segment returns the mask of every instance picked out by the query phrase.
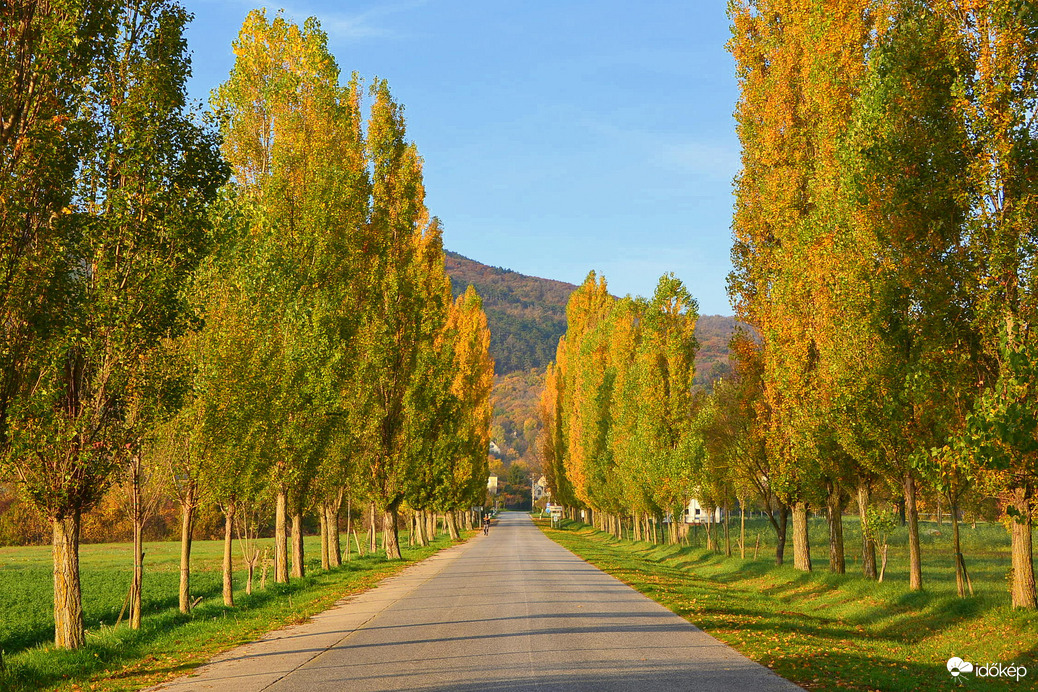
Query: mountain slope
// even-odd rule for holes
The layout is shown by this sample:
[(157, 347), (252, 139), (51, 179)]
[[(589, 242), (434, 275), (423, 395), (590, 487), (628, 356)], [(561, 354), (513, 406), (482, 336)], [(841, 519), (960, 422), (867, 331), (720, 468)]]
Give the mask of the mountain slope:
[[(537, 411), (545, 366), (554, 359), (557, 345), (566, 328), (565, 308), (570, 295), (577, 287), (573, 284), (523, 275), (510, 270), (485, 265), (447, 250), (446, 265), (455, 297), (472, 284), (482, 297), (491, 333), (490, 355), (495, 359), (492, 435), (507, 465), (519, 460), (532, 469), (537, 467), (535, 440), (540, 427)], [(706, 388), (731, 370), (728, 361), (728, 342), (737, 325), (733, 317), (708, 315), (699, 317), (695, 334), (701, 346), (696, 361), (695, 385)]]
[(577, 286), (564, 282), (527, 276), (510, 270), (485, 265), (452, 252), (446, 251), (446, 266), (455, 298), (471, 283), (482, 298), (491, 334), (490, 352), (495, 361), (495, 373), (499, 375), (544, 367), (554, 359), (557, 344), (566, 327), (565, 308), (570, 294)]

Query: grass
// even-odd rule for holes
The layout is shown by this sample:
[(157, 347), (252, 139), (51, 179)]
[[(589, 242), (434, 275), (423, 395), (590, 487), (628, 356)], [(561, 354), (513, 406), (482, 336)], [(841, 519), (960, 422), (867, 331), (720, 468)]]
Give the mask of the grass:
[[(825, 521), (812, 520), (814, 573), (802, 573), (789, 566), (775, 567), (773, 552), (761, 552), (758, 560), (730, 558), (700, 547), (655, 545), (618, 539), (582, 524), (563, 522), (559, 529), (552, 529), (545, 520), (538, 521), (547, 536), (780, 675), (810, 689), (901, 690), (948, 690), (960, 684), (964, 690), (1030, 689), (1038, 675), (1038, 614), (1012, 609), (1007, 591), (1008, 537), (999, 524), (963, 528), (963, 544), (977, 596), (960, 600), (956, 595), (950, 550), (950, 527), (924, 527), (924, 592), (909, 592), (907, 585), (907, 557), (899, 534), (892, 537), (887, 574), (882, 585), (853, 574), (829, 574)], [(1021, 682), (978, 678), (975, 673), (953, 680), (945, 664), (954, 655), (980, 666), (992, 663), (1025, 665), (1029, 672)], [(847, 520), (848, 572), (857, 571), (857, 527)], [(754, 522), (747, 536), (751, 554), (757, 531), (765, 532), (764, 523)]]
[[(0, 689), (7, 691), (36, 690), (118, 690), (139, 689), (191, 671), (217, 653), (257, 638), (267, 631), (305, 620), (346, 596), (370, 588), (383, 579), (451, 544), (442, 536), (426, 548), (408, 548), (403, 534), (403, 560), (388, 562), (379, 554), (356, 557), (336, 570), (320, 571), (319, 537), (305, 538), (307, 576), (285, 585), (274, 584), (270, 573), (266, 589), (246, 597), (243, 570), (235, 572), (235, 608), (223, 606), (221, 574), (222, 541), (194, 541), (192, 555), (192, 595), (204, 598), (188, 616), (178, 611), (179, 542), (146, 543), (142, 629), (133, 632), (124, 622), (117, 630), (113, 627), (124, 602), (131, 575), (131, 546), (127, 544), (99, 544), (80, 547), (84, 614), (87, 629), (86, 646), (78, 651), (56, 650), (50, 643), (53, 637), (51, 548), (47, 547), (0, 548), (0, 646), (5, 652), (6, 674), (0, 674)], [(273, 540), (258, 542), (271, 548)]]

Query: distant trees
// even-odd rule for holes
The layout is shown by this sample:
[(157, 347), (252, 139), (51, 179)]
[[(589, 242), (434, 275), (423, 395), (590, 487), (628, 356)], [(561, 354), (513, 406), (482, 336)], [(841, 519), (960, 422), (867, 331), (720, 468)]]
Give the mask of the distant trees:
[(590, 510), (597, 525), (619, 534), (622, 519), (634, 512), (634, 534), (657, 537), (665, 514), (678, 515), (693, 491), (689, 478), (697, 448), (692, 432), (692, 383), (697, 345), (694, 335), (697, 307), (680, 281), (670, 275), (662, 277), (653, 299), (616, 299), (608, 294), (605, 280), (592, 273), (571, 297), (567, 312), (570, 328), (559, 344), (557, 363), (550, 366), (541, 408), (543, 423), (542, 453), (547, 480), (553, 491), (553, 500), (570, 507)]
[[(199, 124), (185, 107), (184, 84), (190, 70), (183, 33), (189, 15), (173, 0), (72, 4), (17, 2), (4, 10), (0, 118), (0, 312), (0, 468), (51, 521), (54, 548), (56, 645), (76, 649), (84, 640), (77, 551), (81, 518), (116, 479), (130, 487), (136, 546), (130, 623), (141, 625), (143, 486), (150, 469), (167, 469), (183, 513), (180, 609), (190, 610), (190, 552), (195, 508), (202, 502), (217, 502), (224, 516), (224, 602), (233, 606), (234, 536), (241, 540), (251, 590), (258, 519), (271, 504), (275, 518), (275, 580), (303, 576), (303, 515), (320, 512), (327, 567), (338, 561), (338, 506), (344, 495), (371, 498), (382, 512), (386, 556), (400, 557), (396, 528), (409, 474), (427, 472), (442, 490), (437, 509), (454, 513), (478, 501), (485, 490), (491, 372), (486, 322), (478, 296), (470, 290), (452, 308), (438, 224), (424, 207), (420, 157), (405, 137), (402, 112), (383, 81), (375, 81), (369, 125), (362, 124), (360, 83), (356, 76), (344, 86), (316, 19), (299, 26), (252, 11), (235, 43), (235, 70), (213, 97), (221, 132)], [(412, 453), (424, 441), (405, 434), (426, 412), (435, 387), (452, 405), (436, 408), (445, 418), (436, 458)]]

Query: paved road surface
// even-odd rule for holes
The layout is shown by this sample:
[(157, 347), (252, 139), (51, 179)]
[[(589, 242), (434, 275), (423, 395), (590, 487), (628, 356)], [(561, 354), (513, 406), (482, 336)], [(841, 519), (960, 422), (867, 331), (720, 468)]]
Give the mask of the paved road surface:
[(530, 690), (573, 691), (742, 690), (798, 690), (796, 686), (734, 651), (677, 616), (547, 539), (525, 514), (504, 514), (486, 537), (480, 535), (462, 545), (444, 551), (302, 625), (275, 632), (261, 640), (226, 653), (200, 670), (200, 675), (167, 683), (159, 689), (181, 692), (188, 690), (281, 691), (306, 690), (346, 692), (401, 690), (511, 691)]

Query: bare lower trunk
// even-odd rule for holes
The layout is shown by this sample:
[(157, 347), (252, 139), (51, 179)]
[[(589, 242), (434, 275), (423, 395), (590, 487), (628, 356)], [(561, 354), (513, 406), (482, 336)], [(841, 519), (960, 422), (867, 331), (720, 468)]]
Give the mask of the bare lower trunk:
[(723, 511), (725, 552), (726, 556), (730, 557), (732, 553), (730, 536), (729, 515), (729, 507), (726, 501)]
[(784, 562), (784, 551), (786, 543), (790, 510), (788, 505), (782, 504), (777, 511), (778, 516), (772, 518), (773, 526), (776, 532), (776, 565), (781, 566)]
[(246, 562), (247, 573), (246, 590), (246, 595), (251, 595), (253, 592), (253, 586), (256, 562), (257, 558), (254, 556)]
[(745, 514), (745, 499), (740, 499), (740, 537), (739, 541), (740, 547), (740, 555), (741, 559), (746, 559), (746, 545), (745, 522), (746, 517)]
[(808, 527), (808, 512), (807, 503), (803, 501), (794, 502), (792, 509), (793, 529), (794, 567), (799, 570), (806, 571), (812, 571)]
[(55, 644), (57, 648), (70, 649), (78, 649), (84, 645), (84, 632), (78, 551), (80, 530), (80, 512), (77, 510), (60, 519), (51, 519), (52, 529), (52, 549), (54, 573), (54, 602)]
[(453, 512), (449, 512), (445, 514), (448, 532), (452, 541), (460, 540), (460, 536), (455, 521), (455, 516)]
[(193, 524), (195, 504), (195, 481), (190, 481), (185, 491), (181, 507), (182, 517), (181, 551), (180, 568), (179, 603), (180, 613), (189, 613), (191, 607), (190, 586), (190, 561), (193, 533)]
[(1011, 490), (1010, 506), (1014, 507), (1016, 516), (1012, 517), (1011, 531), (1012, 571), (1013, 576), (1011, 588), (1013, 607), (1035, 610), (1038, 605), (1036, 601), (1036, 586), (1033, 565), (1033, 557), (1031, 503), (1029, 488), (1016, 488)]
[(131, 629), (139, 630), (141, 626), (142, 614), (143, 561), (144, 557), (143, 544), (143, 518), (139, 513), (139, 496), (135, 503), (138, 507), (134, 511), (133, 530), (133, 568), (132, 583), (130, 593), (130, 612), (129, 623)]
[(291, 577), (296, 578), (302, 578), (305, 572), (304, 565), (304, 552), (302, 522), (302, 512), (297, 510), (292, 515), (292, 546)]
[(862, 538), (862, 566), (864, 576), (869, 579), (877, 579), (876, 549), (875, 537), (868, 520), (868, 511), (870, 504), (870, 488), (868, 482), (862, 481), (858, 487), (857, 499), (858, 503)]
[(340, 489), (335, 499), (329, 503), (327, 510), (327, 522), (330, 533), (329, 558), (331, 567), (336, 568), (342, 565), (342, 558), (339, 526), (340, 512), (344, 490)]
[(329, 544), (329, 534), (327, 518), (327, 507), (325, 503), (321, 503), (319, 507), (320, 537), (322, 570), (326, 571), (330, 569)]
[(921, 553), (919, 533), (918, 512), (916, 500), (916, 486), (914, 477), (910, 469), (905, 475), (904, 481), (905, 499), (905, 512), (909, 535), (909, 562), (910, 590), (917, 591), (922, 590)]
[(274, 574), (274, 582), (279, 583), (288, 583), (288, 547), (287, 524), (287, 495), (284, 487), (279, 487), (276, 497), (275, 518)]
[(143, 529), (144, 513), (141, 494), (141, 476), (140, 457), (135, 455), (131, 462), (130, 497), (130, 510), (133, 535), (133, 567), (129, 599), (129, 624), (131, 629), (139, 630), (141, 626), (142, 616), (143, 558)]
[(426, 534), (429, 541), (432, 541), (436, 539), (437, 522), (437, 514), (433, 511), (426, 511)]
[(425, 547), (428, 543), (425, 534), (425, 527), (427, 523), (425, 511), (420, 511), (416, 513), (414, 525), (415, 529), (415, 541), (418, 546)]
[(376, 524), (376, 506), (374, 500), (370, 504), (369, 530), (368, 539), (368, 548), (369, 552), (373, 553), (377, 551), (376, 534), (377, 529)]
[(223, 560), (223, 601), (226, 606), (233, 606), (233, 573), (232, 550), (232, 539), (233, 521), (235, 512), (235, 508), (233, 504), (229, 504), (224, 508), (225, 520), (224, 553)]
[[(957, 593), (960, 598), (965, 598), (967, 593), (968, 577), (961, 549), (957, 500), (954, 493), (950, 493), (950, 503), (951, 518), (953, 533), (953, 548), (955, 560)], [(969, 590), (972, 596), (972, 586), (970, 583)]]
[(400, 551), (397, 527), (397, 509), (396, 505), (391, 505), (383, 515), (383, 543), (387, 559), (401, 559), (402, 556)]
[(835, 573), (844, 574), (846, 570), (842, 519), (845, 503), (842, 492), (838, 485), (833, 484), (829, 491), (827, 501), (827, 516), (829, 527), (829, 571)]
[[(346, 534), (346, 561), (350, 561), (351, 556), (350, 551), (350, 538), (352, 526), (352, 496), (347, 496), (347, 523), (345, 532)], [(358, 552), (359, 550), (359, 542), (358, 544)]]

